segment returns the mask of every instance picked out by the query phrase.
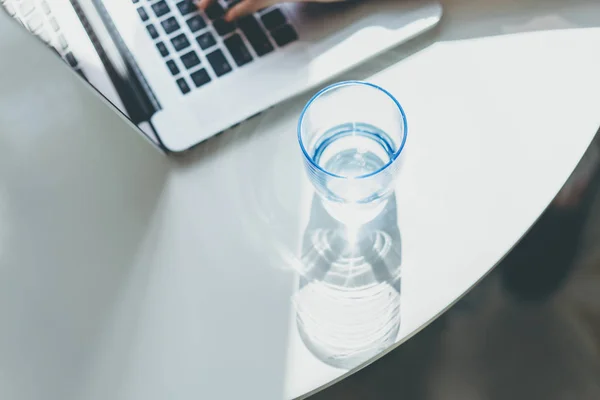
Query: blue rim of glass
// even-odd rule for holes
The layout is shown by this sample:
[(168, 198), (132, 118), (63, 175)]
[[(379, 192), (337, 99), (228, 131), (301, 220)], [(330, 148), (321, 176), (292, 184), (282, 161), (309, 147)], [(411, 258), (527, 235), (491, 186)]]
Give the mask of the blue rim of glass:
[[(408, 133), (408, 126), (406, 116), (402, 107), (395, 97), (391, 93), (379, 86), (365, 81), (350, 80), (348, 81), (343, 81), (332, 84), (322, 89), (313, 96), (307, 103), (303, 109), (300, 116), (297, 128), (297, 136), (300, 147), (306, 159), (318, 170), (329, 176), (341, 179), (350, 179), (354, 180), (367, 178), (378, 174), (392, 165), (401, 153), (404, 147)], [(316, 164), (308, 154), (302, 139), (302, 126), (306, 112), (313, 102), (328, 91), (348, 85), (361, 85), (370, 87), (379, 90), (390, 98), (397, 106), (402, 118), (403, 124), (403, 138), (397, 151), (392, 156), (389, 162), (375, 171), (368, 174), (362, 175), (355, 177), (348, 177), (335, 174), (328, 171)]]

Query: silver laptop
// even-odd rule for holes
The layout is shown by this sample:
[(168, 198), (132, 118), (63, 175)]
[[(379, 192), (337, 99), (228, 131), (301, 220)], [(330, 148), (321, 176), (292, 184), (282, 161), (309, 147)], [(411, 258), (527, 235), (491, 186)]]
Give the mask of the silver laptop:
[(437, 0), (373, 0), (322, 5), (290, 3), (271, 7), (232, 23), (225, 22), (223, 15), (233, 0), (217, 0), (204, 12), (199, 12), (191, 0), (0, 0), (6, 10), (29, 30), (45, 41), (76, 71), (131, 120), (154, 142), (166, 151), (180, 152), (255, 115), (285, 99), (307, 90), (360, 63), (433, 27), (441, 19), (442, 9)]

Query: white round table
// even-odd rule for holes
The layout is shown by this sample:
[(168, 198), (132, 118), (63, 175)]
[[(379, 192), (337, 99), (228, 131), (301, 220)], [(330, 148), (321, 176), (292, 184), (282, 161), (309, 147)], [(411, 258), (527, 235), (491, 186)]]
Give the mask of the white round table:
[[(407, 340), (452, 305), (492, 269), (530, 227), (560, 189), (588, 147), (600, 125), (600, 2), (532, 1), (524, 2), (447, 0), (440, 28), (343, 76), (376, 82), (394, 93), (407, 111), (409, 136), (387, 228), (400, 259), (401, 280), (392, 282), (393, 309), (385, 323), (394, 338), (368, 344), (364, 335), (344, 337), (338, 325), (356, 317), (363, 325), (378, 319), (377, 304), (355, 303), (347, 295), (339, 307), (319, 274), (306, 276), (307, 246), (318, 210), (311, 206), (312, 190), (304, 175), (295, 135), (296, 119), (308, 95), (289, 101), (181, 156), (168, 159), (145, 143), (50, 53), (26, 35), (3, 36), (7, 22), (0, 19), (0, 54), (11, 54), (0, 61), (0, 369), (0, 399), (34, 399), (288, 399), (309, 394), (348, 375)], [(353, 359), (336, 364), (315, 349), (331, 339), (331, 328), (339, 344), (378, 348), (367, 360)], [(297, 314), (308, 310), (306, 327), (299, 330)], [(355, 310), (344, 320), (338, 310)]]

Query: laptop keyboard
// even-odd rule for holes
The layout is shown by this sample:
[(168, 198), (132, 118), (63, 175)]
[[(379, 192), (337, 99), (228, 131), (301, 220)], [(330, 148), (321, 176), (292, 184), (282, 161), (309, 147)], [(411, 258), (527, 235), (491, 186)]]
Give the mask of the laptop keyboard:
[(0, 0), (0, 4), (4, 7), (9, 14), (20, 22), (31, 32), (40, 38), (60, 54), (60, 56), (77, 72), (83, 77), (86, 78), (79, 67), (79, 63), (72, 52), (68, 42), (62, 31), (60, 26), (47, 2), (43, 0)]
[[(150, 38), (154, 41), (157, 51), (164, 60), (165, 66), (172, 76), (181, 93), (186, 94), (194, 88), (198, 88), (230, 73), (297, 40), (298, 36), (294, 28), (280, 8), (272, 7), (230, 23), (223, 19), (226, 8), (240, 0), (226, 0), (223, 4), (216, 0), (203, 12), (199, 11), (192, 0), (131, 0), (136, 8), (138, 16), (143, 23)], [(50, 7), (45, 0), (0, 0), (0, 4), (29, 30), (55, 49), (69, 65), (85, 78), (77, 60)]]
[[(297, 40), (299, 35), (279, 7), (272, 7), (253, 15), (244, 17), (234, 22), (228, 22), (223, 19), (226, 8), (216, 0), (204, 12), (200, 12), (192, 0), (131, 0), (137, 9), (137, 14), (145, 26), (149, 36), (154, 42), (158, 52), (165, 62), (165, 66), (172, 76), (182, 94), (187, 94), (194, 88), (198, 88), (254, 61), (273, 52), (276, 48), (285, 46)], [(239, 0), (230, 0), (226, 3), (230, 6)]]

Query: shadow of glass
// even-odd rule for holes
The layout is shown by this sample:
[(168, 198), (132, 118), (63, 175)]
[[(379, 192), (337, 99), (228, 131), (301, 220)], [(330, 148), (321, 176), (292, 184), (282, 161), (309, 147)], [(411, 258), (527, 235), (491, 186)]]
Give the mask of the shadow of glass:
[(304, 233), (299, 274), (300, 282), (294, 298), (298, 331), (307, 348), (322, 362), (341, 369), (352, 369), (395, 343), (400, 326), (401, 264), (401, 240), (397, 220), (395, 196), (391, 195), (385, 209), (372, 221), (353, 230), (329, 215), (318, 197), (313, 198), (309, 223)]

